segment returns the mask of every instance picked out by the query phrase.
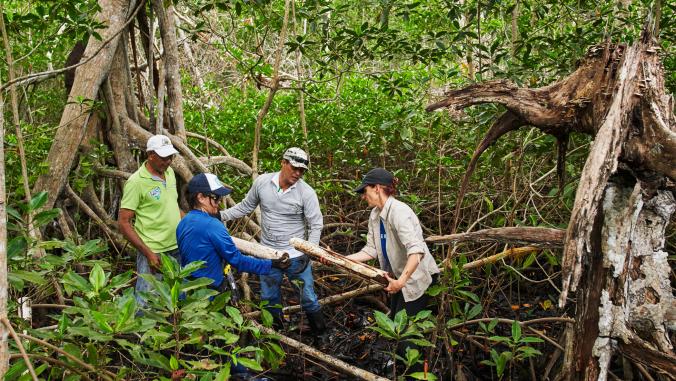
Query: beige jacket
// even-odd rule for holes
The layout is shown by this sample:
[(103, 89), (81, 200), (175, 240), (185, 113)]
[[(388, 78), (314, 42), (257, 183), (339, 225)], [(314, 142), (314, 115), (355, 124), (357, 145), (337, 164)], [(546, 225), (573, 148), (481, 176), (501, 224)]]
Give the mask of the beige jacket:
[[(412, 301), (421, 297), (430, 285), (432, 281), (432, 275), (440, 272), (424, 240), (419, 220), (413, 211), (409, 206), (393, 197), (389, 197), (382, 210), (376, 207), (372, 211), (369, 218), (367, 240), (366, 246), (360, 250), (373, 258), (378, 258), (382, 270), (392, 271), (398, 279), (405, 267), (409, 255), (422, 253), (419, 264), (402, 289), (403, 298), (407, 302)], [(382, 217), (386, 234), (386, 248), (389, 261), (392, 268), (387, 270), (386, 262), (382, 253), (380, 234), (380, 221)]]

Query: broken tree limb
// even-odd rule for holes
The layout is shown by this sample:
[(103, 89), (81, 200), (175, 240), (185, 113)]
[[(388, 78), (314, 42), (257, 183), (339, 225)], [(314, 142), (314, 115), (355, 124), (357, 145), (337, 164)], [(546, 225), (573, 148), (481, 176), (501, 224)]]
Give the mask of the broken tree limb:
[[(318, 303), (322, 306), (334, 303), (381, 290), (385, 287), (379, 284), (371, 284), (364, 287), (354, 290), (339, 294), (332, 295), (328, 297), (319, 300)], [(299, 305), (295, 305), (291, 306), (283, 307), (282, 313), (292, 313), (300, 311), (303, 308)], [(250, 318), (258, 317), (261, 313), (261, 311), (254, 311), (249, 313), (244, 314), (245, 317)]]
[(387, 381), (387, 378), (381, 377), (377, 375), (356, 367), (324, 353), (312, 347), (293, 339), (283, 335), (254, 321), (252, 323), (262, 332), (268, 335), (274, 335), (278, 337), (279, 341), (300, 351), (337, 369), (362, 380), (373, 381)]
[(565, 231), (560, 229), (531, 227), (507, 227), (503, 228), (486, 229), (473, 232), (455, 234), (439, 236), (430, 236), (425, 239), (426, 243), (439, 244), (454, 242), (475, 241), (481, 242), (486, 241), (519, 244), (541, 247), (541, 248), (558, 247), (562, 247), (565, 236)]
[(531, 246), (527, 246), (525, 247), (511, 248), (497, 254), (468, 263), (461, 267), (466, 270), (477, 268), (485, 265), (494, 263), (505, 258), (515, 256), (521, 256), (539, 250), (539, 248)]
[(289, 242), (295, 248), (315, 258), (323, 258), (327, 262), (361, 276), (365, 278), (386, 286), (388, 282), (385, 276), (387, 272), (365, 264), (351, 260), (346, 257), (334, 252), (322, 248), (307, 241), (297, 238), (291, 238)]
[(283, 253), (282, 251), (278, 251), (255, 242), (248, 241), (235, 237), (231, 237), (236, 246), (242, 253), (250, 255), (258, 258), (269, 259), (277, 259), (281, 257)]

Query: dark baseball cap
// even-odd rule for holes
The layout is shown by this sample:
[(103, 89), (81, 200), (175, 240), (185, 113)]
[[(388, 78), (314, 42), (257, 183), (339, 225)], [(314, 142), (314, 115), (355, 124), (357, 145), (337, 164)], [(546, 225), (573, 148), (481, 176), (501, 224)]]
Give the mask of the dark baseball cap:
[(214, 194), (221, 197), (230, 194), (232, 190), (224, 186), (220, 180), (218, 179), (216, 175), (209, 173), (199, 173), (190, 180), (188, 184), (188, 192), (191, 194), (201, 193), (205, 195)]
[(354, 192), (359, 193), (363, 193), (366, 186), (371, 185), (379, 184), (384, 185), (392, 185), (394, 178), (393, 174), (383, 168), (375, 168), (371, 170), (363, 177), (362, 182), (358, 187), (354, 189)]

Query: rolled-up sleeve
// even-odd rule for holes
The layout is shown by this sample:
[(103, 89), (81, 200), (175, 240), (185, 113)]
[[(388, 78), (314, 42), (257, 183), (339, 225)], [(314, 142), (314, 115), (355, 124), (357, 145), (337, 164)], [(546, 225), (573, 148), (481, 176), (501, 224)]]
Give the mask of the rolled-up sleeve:
[(405, 247), (407, 256), (414, 254), (425, 254), (427, 251), (427, 247), (421, 232), (420, 223), (417, 217), (413, 214), (409, 213), (405, 213), (398, 217), (397, 215), (395, 227), (399, 239), (403, 246)]
[(303, 202), (304, 214), (306, 222), (308, 226), (308, 241), (318, 245), (319, 243), (323, 226), (323, 216), (321, 212), (320, 207), (316, 193), (314, 191), (309, 195), (303, 198)]

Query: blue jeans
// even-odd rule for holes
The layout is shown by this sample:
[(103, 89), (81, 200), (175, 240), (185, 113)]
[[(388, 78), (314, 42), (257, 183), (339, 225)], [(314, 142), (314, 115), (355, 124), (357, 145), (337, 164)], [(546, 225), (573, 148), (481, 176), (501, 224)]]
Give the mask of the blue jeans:
[[(269, 275), (261, 275), (261, 298), (269, 302), (268, 306), (281, 305), (281, 285), (284, 273), (296, 289), (300, 291), (301, 305), (303, 310), (307, 313), (317, 312), (321, 309), (314, 290), (314, 281), (312, 273), (312, 266), (307, 255), (300, 256), (302, 257), (291, 258), (291, 264), (287, 269), (283, 270), (272, 268)], [(273, 314), (281, 314), (281, 309), (266, 307)]]
[[(141, 294), (141, 292), (149, 292), (153, 290), (152, 285), (140, 276), (142, 274), (153, 274), (157, 280), (161, 280), (163, 275), (155, 270), (152, 271), (145, 255), (139, 251), (137, 251), (136, 263), (137, 273), (138, 275), (135, 287), (135, 297), (137, 304), (137, 308), (144, 308), (148, 305), (145, 299)], [(178, 249), (162, 253), (171, 256), (178, 261), (179, 265), (181, 263)]]

